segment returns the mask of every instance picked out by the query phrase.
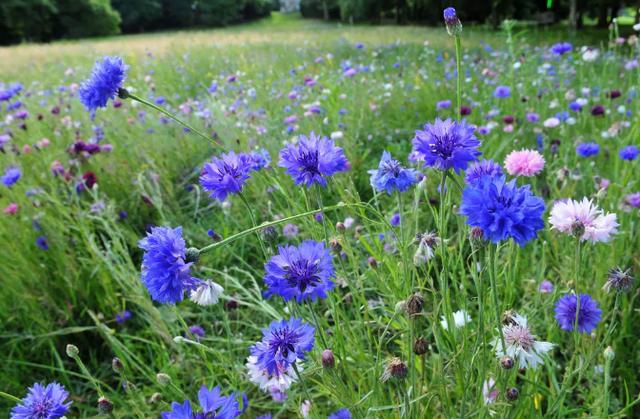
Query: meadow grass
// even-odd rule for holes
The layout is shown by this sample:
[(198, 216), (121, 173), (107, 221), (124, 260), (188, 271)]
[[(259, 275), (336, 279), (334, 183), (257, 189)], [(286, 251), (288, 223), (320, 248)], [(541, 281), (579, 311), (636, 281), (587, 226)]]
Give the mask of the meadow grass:
[[(502, 163), (509, 152), (523, 148), (540, 149), (547, 162), (542, 174), (524, 181), (546, 202), (545, 220), (555, 199), (592, 197), (603, 210), (617, 212), (620, 231), (611, 242), (577, 245), (576, 239), (545, 228), (522, 249), (510, 240), (495, 246), (470, 241), (465, 218), (459, 214), (462, 177), (454, 174), (441, 195), (443, 179), (435, 169), (423, 169), (427, 180), (398, 198), (372, 192), (367, 171), (376, 167), (384, 149), (405, 163), (415, 131), (438, 116), (456, 118), (455, 109), (436, 109), (437, 101), (456, 98), (454, 43), (443, 28), (335, 25), (275, 15), (270, 19), (228, 29), (153, 34), (0, 48), (0, 81), (25, 85), (19, 97), (29, 116), (19, 119), (3, 105), (1, 131), (12, 135), (0, 158), (0, 169), (20, 165), (24, 176), (11, 188), (1, 187), (0, 204), (18, 203), (17, 214), (1, 216), (2, 253), (0, 299), (1, 391), (21, 398), (32, 383), (58, 381), (69, 390), (73, 403), (69, 417), (95, 416), (99, 394), (112, 401), (114, 417), (155, 417), (173, 401), (195, 400), (198, 387), (220, 385), (225, 393), (246, 391), (250, 407), (245, 416), (298, 417), (301, 401), (311, 398), (311, 417), (321, 417), (346, 406), (354, 417), (591, 417), (638, 415), (638, 370), (636, 289), (620, 295), (603, 291), (608, 270), (616, 266), (639, 268), (638, 210), (622, 205), (625, 195), (638, 191), (638, 161), (622, 161), (617, 153), (624, 145), (638, 145), (638, 69), (625, 65), (637, 55), (634, 45), (609, 45), (609, 33), (566, 34), (560, 29), (516, 29), (510, 44), (506, 33), (466, 27), (462, 38), (462, 103), (473, 109), (466, 121), (491, 130), (481, 136), (483, 157)], [(210, 198), (197, 181), (204, 161), (226, 150), (247, 151), (264, 147), (272, 156), (271, 168), (253, 172), (243, 191), (259, 223), (346, 203), (324, 214), (324, 223), (308, 216), (295, 219), (299, 234), (267, 243), (269, 256), (278, 252), (276, 244), (332, 239), (340, 243), (341, 253), (334, 258), (337, 286), (326, 299), (300, 305), (262, 296), (265, 259), (256, 236), (248, 235), (204, 254), (193, 268), (194, 276), (213, 279), (224, 287), (223, 303), (203, 308), (186, 301), (175, 306), (155, 304), (140, 280), (141, 250), (136, 245), (150, 225), (182, 226), (187, 244), (198, 248), (211, 244), (210, 228), (224, 239), (253, 226), (241, 199), (231, 196), (224, 205)], [(304, 364), (303, 382), (292, 385), (286, 403), (276, 403), (247, 379), (245, 364), (251, 346), (270, 322), (293, 314), (319, 326), (315, 347)], [(162, 106), (208, 132), (215, 132), (219, 147), (201, 139), (132, 100), (100, 110), (92, 121), (75, 94), (96, 59), (105, 54), (120, 54), (130, 68), (125, 86), (144, 99), (166, 98)], [(350, 161), (350, 172), (333, 176), (326, 188), (300, 189), (277, 165), (279, 149), (296, 135), (313, 132), (334, 136)], [(510, 308), (527, 317), (535, 336), (557, 345), (539, 369), (502, 369), (489, 342), (498, 336), (496, 315)], [(592, 334), (577, 335), (561, 330), (554, 319), (554, 304), (578, 286), (599, 301), (603, 319)], [(416, 233), (437, 231), (442, 241), (433, 259), (417, 267), (413, 262)], [(114, 149), (89, 156), (69, 153), (74, 141), (100, 137)], [(583, 110), (553, 129), (542, 125), (580, 96), (588, 100)], [(410, 367), (407, 379), (381, 382), (381, 376), (390, 358), (399, 357)], [(440, 317), (465, 309), (473, 320), (464, 327), (443, 330)], [(410, 319), (401, 305), (415, 291), (424, 296), (424, 311)], [(207, 332), (198, 345), (173, 341), (176, 336), (192, 337), (183, 326), (198, 324)], [(481, 388), (488, 377), (495, 377), (499, 394), (495, 402), (486, 405)], [(548, 53), (549, 45), (567, 39), (574, 44), (574, 52), (559, 58)], [(600, 153), (589, 159), (576, 155), (575, 145), (593, 141), (600, 144)], [(80, 193), (75, 190), (84, 172), (96, 173), (97, 185)], [(336, 368), (323, 370), (319, 357), (325, 346), (334, 350)], [(86, 371), (65, 355), (66, 344), (76, 344)], [(581, 45), (596, 47), (601, 54), (593, 63), (582, 60)], [(412, 354), (415, 338), (422, 337), (430, 344), (424, 356)], [(499, 99), (492, 95), (497, 84), (511, 86), (511, 98)], [(66, 170), (67, 180), (50, 172), (56, 159)], [(126, 367), (123, 374), (112, 371), (112, 358), (118, 356)], [(555, 284), (548, 295), (537, 291), (544, 278)], [(602, 103), (607, 113), (592, 117), (590, 107)], [(505, 399), (507, 388), (519, 389), (517, 401)], [(349, 216), (356, 220), (350, 229), (335, 228)], [(114, 320), (125, 309), (133, 314), (124, 324)], [(15, 402), (0, 398), (0, 410), (8, 412)], [(616, 357), (607, 363), (602, 352), (610, 345)], [(169, 386), (158, 383), (158, 372), (172, 377)], [(389, 219), (401, 211), (401, 226), (391, 226)], [(540, 122), (527, 122), (526, 113), (539, 113)], [(46, 237), (48, 250), (37, 247), (36, 238)], [(353, 78), (343, 75), (348, 66), (359, 69)], [(606, 97), (613, 89), (622, 92), (618, 100)], [(512, 125), (502, 122), (507, 114), (516, 117)], [(295, 123), (282, 122), (290, 115), (298, 116)], [(34, 146), (45, 137), (49, 146)]]

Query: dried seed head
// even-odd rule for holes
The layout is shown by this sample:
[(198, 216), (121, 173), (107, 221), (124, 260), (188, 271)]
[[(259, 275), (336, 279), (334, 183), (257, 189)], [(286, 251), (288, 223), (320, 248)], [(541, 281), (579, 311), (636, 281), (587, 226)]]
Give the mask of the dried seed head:
[(156, 376), (156, 378), (159, 384), (162, 385), (168, 385), (171, 381), (171, 377), (168, 375), (164, 373), (158, 373)]
[(424, 299), (420, 293), (414, 293), (406, 300), (405, 307), (407, 314), (412, 317), (416, 316), (422, 313), (423, 308), (424, 304)]
[(630, 269), (624, 270), (618, 267), (609, 270), (607, 281), (603, 287), (607, 292), (615, 291), (620, 292), (624, 292), (629, 290), (632, 286), (634, 282), (634, 278), (630, 275)]
[(112, 402), (108, 399), (104, 397), (100, 397), (98, 400), (98, 411), (103, 414), (107, 414), (109, 413), (113, 410), (113, 406)]
[(330, 239), (329, 244), (333, 252), (338, 253), (340, 253), (342, 250), (342, 246), (339, 240), (340, 239), (333, 237), (335, 238)]
[(428, 348), (428, 343), (426, 339), (422, 337), (420, 337), (415, 340), (413, 347), (413, 350), (416, 355), (423, 355), (427, 352)]
[(124, 365), (123, 365), (121, 360), (117, 357), (114, 357), (112, 360), (112, 369), (117, 373), (122, 373), (124, 370)]
[(406, 365), (401, 359), (396, 357), (391, 359), (387, 364), (383, 373), (380, 379), (383, 382), (385, 382), (392, 378), (399, 380), (404, 379), (407, 375), (408, 370)]

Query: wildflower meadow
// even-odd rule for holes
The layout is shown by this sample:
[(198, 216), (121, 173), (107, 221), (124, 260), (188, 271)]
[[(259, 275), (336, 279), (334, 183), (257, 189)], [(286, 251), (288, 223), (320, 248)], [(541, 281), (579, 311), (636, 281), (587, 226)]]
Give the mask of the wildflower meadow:
[(577, 33), (567, 29), (526, 27), (506, 20), (498, 31), (466, 26), (452, 7), (442, 11), (442, 27), (343, 26), (281, 15), (233, 28), (120, 37), (0, 48), (0, 235), (2, 239), (0, 302), (0, 413), (11, 418), (113, 417), (118, 418), (427, 418), (480, 417), (515, 418), (640, 417), (638, 275), (639, 264), (640, 44), (632, 27)]

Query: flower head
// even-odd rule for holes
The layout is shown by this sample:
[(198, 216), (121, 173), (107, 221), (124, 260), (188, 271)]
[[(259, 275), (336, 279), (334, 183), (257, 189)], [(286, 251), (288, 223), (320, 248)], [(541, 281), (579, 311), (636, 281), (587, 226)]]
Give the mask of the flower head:
[(589, 157), (597, 155), (599, 153), (600, 147), (598, 143), (597, 143), (591, 142), (593, 143), (582, 143), (576, 146), (576, 152), (579, 156), (584, 157)]
[(20, 178), (22, 173), (19, 167), (15, 166), (11, 166), (5, 170), (5, 172), (1, 179), (3, 184), (7, 187), (13, 186)]
[[(470, 316), (465, 310), (459, 310), (453, 313), (453, 318), (454, 324), (456, 328), (460, 328), (471, 322), (472, 318)], [(441, 316), (441, 325), (445, 330), (449, 330), (449, 326), (447, 320), (445, 316)]]
[(481, 153), (477, 149), (481, 142), (474, 136), (474, 128), (463, 122), (458, 122), (448, 119), (443, 121), (437, 118), (433, 124), (426, 124), (423, 130), (417, 130), (413, 142), (413, 151), (425, 160), (424, 167), (433, 167), (445, 171), (452, 168), (458, 173), (466, 168), (469, 162), (475, 161)]
[(153, 300), (162, 303), (174, 304), (181, 301), (184, 297), (184, 292), (194, 290), (202, 281), (191, 276), (190, 269), (191, 263), (186, 263), (186, 246), (182, 234), (182, 228), (178, 227), (174, 229), (166, 227), (152, 227), (151, 232), (137, 244), (145, 251), (142, 264), (142, 281), (147, 288)]
[(532, 193), (528, 184), (519, 188), (514, 181), (506, 182), (504, 177), (494, 178), (485, 177), (475, 184), (467, 186), (463, 192), (460, 212), (467, 216), (467, 225), (482, 228), (483, 236), (495, 243), (512, 238), (521, 246), (524, 246), (527, 242), (535, 237), (538, 231), (544, 227), (542, 216), (545, 208), (543, 200)]
[[(249, 380), (260, 387), (260, 389), (266, 392), (270, 392), (274, 396), (280, 396), (285, 394), (289, 388), (297, 379), (295, 371), (291, 365), (284, 369), (279, 370), (275, 373), (269, 373), (266, 369), (259, 366), (258, 363), (258, 358), (252, 355), (247, 358), (246, 366), (249, 374)], [(298, 363), (297, 366), (299, 372), (303, 370), (302, 364)]]
[(607, 281), (603, 287), (607, 292), (616, 291), (622, 292), (627, 291), (633, 286), (634, 280), (633, 276), (631, 274), (631, 270), (629, 269), (624, 270), (618, 267), (609, 270)]
[(390, 195), (395, 190), (401, 192), (405, 191), (418, 181), (418, 173), (414, 170), (405, 168), (396, 160), (392, 158), (389, 152), (384, 151), (377, 170), (370, 170), (367, 172), (371, 175), (370, 182), (372, 187), (377, 191), (385, 191)]
[(443, 10), (443, 15), (447, 31), (449, 35), (454, 36), (459, 35), (462, 31), (462, 25), (457, 15), (455, 8), (449, 7)]
[(349, 409), (344, 408), (330, 414), (327, 419), (351, 419), (351, 414), (349, 410)]
[(437, 235), (435, 232), (427, 232), (423, 233), (419, 233), (416, 235), (416, 239), (418, 246), (413, 258), (413, 261), (416, 266), (420, 266), (426, 263), (435, 256), (434, 249), (441, 243), (441, 239)]
[(572, 51), (572, 44), (571, 44), (567, 42), (560, 42), (562, 43), (557, 43), (552, 46), (550, 50), (553, 54), (559, 55), (563, 55)]
[(349, 163), (342, 148), (335, 146), (334, 141), (326, 137), (317, 136), (312, 131), (308, 137), (300, 135), (297, 144), (288, 144), (280, 152), (279, 166), (285, 168), (287, 173), (294, 179), (296, 185), (304, 184), (309, 187), (316, 183), (322, 186), (326, 186), (326, 178), (338, 172), (347, 171), (349, 168)]
[(65, 402), (70, 395), (63, 386), (55, 382), (43, 386), (37, 382), (29, 388), (28, 393), (11, 411), (11, 419), (55, 419), (63, 417), (66, 413), (72, 402)]
[(587, 240), (594, 242), (608, 242), (613, 234), (617, 233), (617, 217), (615, 213), (610, 213), (606, 214), (599, 208), (594, 205), (593, 202), (585, 197), (582, 201), (578, 202), (570, 199), (556, 202), (553, 207), (550, 214), (549, 221), (552, 226), (551, 228), (567, 234), (578, 235), (582, 241)]
[(497, 86), (493, 94), (494, 97), (499, 98), (506, 98), (510, 97), (511, 93), (511, 89), (507, 86)]
[[(232, 419), (237, 417), (244, 413), (248, 405), (246, 394), (240, 394), (234, 393), (229, 396), (222, 396), (220, 388), (217, 386), (210, 390), (203, 384), (198, 393), (198, 398), (201, 410), (201, 413), (194, 413), (190, 400), (185, 400), (182, 404), (177, 402), (171, 404), (171, 411), (161, 413), (161, 419), (184, 419), (201, 418)], [(239, 395), (242, 400), (242, 409), (237, 399)]]
[(297, 247), (293, 246), (279, 247), (279, 254), (272, 257), (265, 267), (265, 275), (264, 280), (268, 288), (264, 295), (268, 297), (275, 294), (282, 296), (287, 301), (294, 298), (299, 302), (319, 298), (323, 299), (327, 297), (326, 292), (335, 287), (331, 279), (334, 275), (332, 257), (328, 249), (326, 249), (323, 242), (317, 242), (310, 240), (306, 240)]
[(626, 195), (624, 198), (624, 204), (629, 207), (636, 208), (640, 208), (640, 192), (636, 192)]
[(526, 317), (521, 316), (517, 314), (512, 314), (509, 318), (508, 322), (502, 326), (502, 334), (504, 338), (506, 349), (503, 347), (501, 338), (496, 338), (492, 341), (497, 357), (501, 358), (505, 356), (509, 356), (518, 362), (519, 368), (524, 368), (529, 367), (534, 368), (544, 363), (541, 356), (550, 351), (554, 347), (553, 343), (537, 341), (528, 326)]
[(535, 176), (543, 170), (545, 163), (543, 156), (538, 151), (525, 149), (524, 150), (514, 151), (507, 156), (504, 163), (505, 168), (510, 175), (515, 176), (523, 176), (528, 177)]
[(577, 319), (578, 331), (581, 333), (589, 333), (596, 328), (601, 318), (601, 311), (597, 302), (589, 294), (580, 294), (580, 302), (579, 313), (577, 308), (578, 300), (576, 294), (567, 294), (559, 299), (555, 306), (555, 318), (562, 330), (569, 331), (573, 331)]
[(265, 370), (270, 375), (279, 375), (284, 372), (291, 366), (300, 360), (304, 360), (305, 354), (313, 348), (315, 328), (300, 320), (302, 319), (292, 318), (288, 320), (273, 321), (268, 328), (263, 329), (263, 339), (255, 344), (250, 348), (251, 354), (257, 358), (256, 364), (260, 369)]
[(639, 148), (635, 146), (631, 145), (623, 148), (619, 151), (619, 156), (622, 160), (626, 160), (631, 161), (636, 159), (640, 153), (640, 149)]
[(200, 183), (204, 189), (210, 193), (210, 197), (223, 202), (229, 194), (235, 194), (241, 192), (244, 184), (249, 177), (249, 173), (252, 169), (254, 162), (252, 158), (248, 155), (243, 153), (237, 154), (232, 151), (217, 157), (213, 157), (212, 160), (204, 165), (200, 177)]
[(490, 178), (494, 178), (501, 177), (503, 174), (502, 167), (498, 164), (491, 160), (483, 160), (471, 163), (465, 172), (465, 183), (470, 185), (475, 183), (479, 180), (485, 176), (489, 176)]
[(106, 56), (101, 60), (96, 61), (92, 73), (91, 77), (82, 84), (79, 90), (79, 97), (84, 106), (91, 112), (95, 112), (96, 108), (105, 108), (109, 99), (114, 99), (123, 85), (126, 75), (127, 67), (120, 57), (114, 57)]
[(190, 292), (190, 300), (195, 303), (203, 306), (216, 304), (224, 291), (223, 287), (216, 283), (210, 280), (200, 281), (200, 284)]

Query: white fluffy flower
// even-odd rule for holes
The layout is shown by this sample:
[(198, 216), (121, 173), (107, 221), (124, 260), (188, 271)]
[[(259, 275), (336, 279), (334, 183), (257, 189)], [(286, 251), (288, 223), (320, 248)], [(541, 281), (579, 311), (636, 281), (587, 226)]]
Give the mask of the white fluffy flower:
[[(259, 386), (260, 389), (266, 392), (272, 392), (275, 390), (282, 393), (286, 392), (293, 382), (297, 380), (295, 373), (292, 366), (290, 366), (285, 370), (281, 371), (278, 375), (268, 373), (266, 369), (260, 368), (257, 364), (257, 357), (252, 355), (247, 358), (246, 366), (248, 370), (250, 381)], [(297, 367), (299, 371), (302, 371), (302, 364), (296, 363)]]
[(216, 283), (210, 280), (207, 280), (202, 282), (195, 290), (191, 291), (190, 298), (191, 301), (199, 305), (204, 305), (202, 306), (217, 304), (219, 297), (223, 294), (224, 290), (223, 287)]
[(592, 62), (596, 60), (598, 58), (599, 54), (598, 50), (594, 49), (587, 49), (582, 55), (582, 57), (583, 61), (588, 62)]
[[(455, 312), (454, 311), (453, 316), (454, 324), (457, 329), (464, 326), (468, 323), (472, 321), (471, 317), (465, 310), (459, 310)], [(449, 329), (447, 320), (445, 316), (441, 316), (441, 324), (444, 329), (447, 330)]]
[(580, 237), (581, 240), (588, 240), (592, 242), (608, 242), (613, 234), (617, 233), (617, 217), (615, 213), (610, 213), (606, 214), (591, 201), (585, 197), (582, 201), (567, 200), (556, 202), (553, 207), (550, 214), (549, 221), (553, 229), (557, 230), (564, 233), (572, 234), (576, 231), (584, 230)]
[(506, 355), (512, 358), (516, 361), (519, 368), (524, 368), (529, 367), (534, 369), (539, 365), (545, 364), (542, 356), (554, 348), (554, 344), (547, 342), (537, 341), (529, 329), (526, 318), (515, 313), (510, 319), (510, 323), (502, 326), (502, 332), (504, 337), (506, 348), (505, 352), (500, 337), (496, 337), (492, 342), (497, 357), (500, 358)]

